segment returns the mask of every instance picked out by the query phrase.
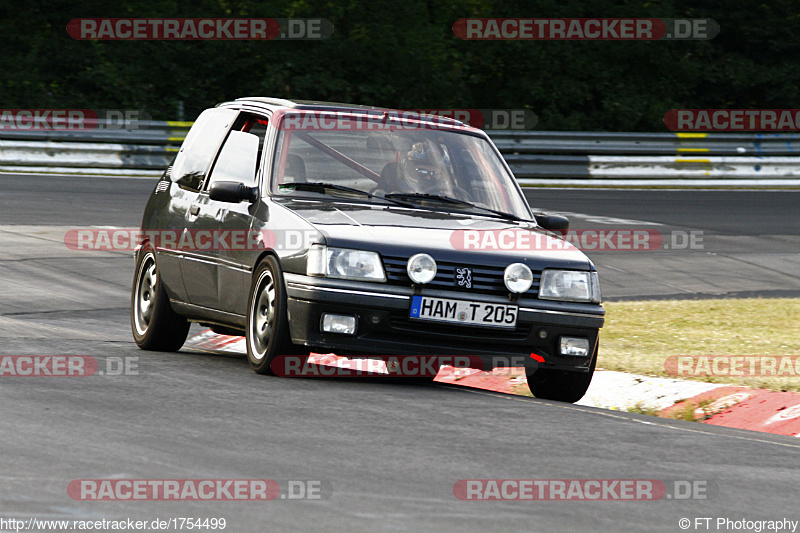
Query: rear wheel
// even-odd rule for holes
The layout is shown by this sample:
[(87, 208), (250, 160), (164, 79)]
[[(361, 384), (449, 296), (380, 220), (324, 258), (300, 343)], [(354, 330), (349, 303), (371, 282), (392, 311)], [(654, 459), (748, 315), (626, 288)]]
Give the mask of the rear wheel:
[(539, 368), (535, 370), (529, 369), (527, 373), (527, 380), (530, 391), (537, 398), (573, 403), (579, 401), (585, 394), (591, 382), (595, 368), (598, 350), (596, 346), (588, 372), (584, 373)]
[(139, 255), (131, 295), (131, 326), (135, 342), (141, 349), (159, 351), (176, 351), (180, 349), (186, 340), (190, 325), (186, 319), (173, 311), (159, 276), (154, 253), (151, 248), (145, 248)]
[(248, 301), (246, 340), (248, 361), (252, 369), (259, 374), (274, 375), (274, 371), (270, 366), (277, 356), (287, 355), (308, 356), (308, 351), (303, 347), (294, 345), (291, 341), (288, 324), (286, 296), (282, 273), (276, 257), (268, 256), (257, 268)]

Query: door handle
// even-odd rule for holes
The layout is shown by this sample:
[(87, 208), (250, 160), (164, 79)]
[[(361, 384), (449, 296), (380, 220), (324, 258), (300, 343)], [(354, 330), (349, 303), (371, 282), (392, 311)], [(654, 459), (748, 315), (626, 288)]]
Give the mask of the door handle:
[(191, 215), (196, 216), (199, 214), (200, 209), (199, 205), (192, 205), (189, 211)]

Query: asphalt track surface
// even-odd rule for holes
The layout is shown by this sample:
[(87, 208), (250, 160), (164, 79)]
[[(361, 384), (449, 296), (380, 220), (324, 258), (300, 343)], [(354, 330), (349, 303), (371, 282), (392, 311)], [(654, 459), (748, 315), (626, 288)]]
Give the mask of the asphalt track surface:
[[(65, 229), (95, 226), (136, 227), (153, 180), (0, 175), (0, 355), (86, 355), (95, 357), (104, 374), (87, 377), (0, 377), (0, 518), (125, 519), (225, 517), (230, 531), (499, 531), (678, 531), (681, 518), (800, 519), (796, 499), (800, 462), (800, 439), (669, 420), (441, 385), (421, 386), (398, 381), (270, 378), (253, 374), (242, 356), (185, 349), (175, 354), (138, 351), (130, 336), (128, 312), (133, 263), (129, 252), (80, 252), (68, 250), (62, 241)], [(575, 228), (637, 228), (650, 221), (658, 231), (704, 231), (705, 250), (637, 252), (609, 251), (590, 253), (603, 277), (606, 298), (730, 295), (742, 290), (768, 295), (800, 290), (796, 277), (798, 218), (795, 212), (798, 193), (534, 190), (527, 193), (537, 207), (572, 213)], [(255, 502), (124, 501), (106, 502), (73, 500), (66, 492), (70, 481), (80, 479), (272, 479), (285, 491), (289, 480), (319, 480), (326, 489), (322, 499)], [(453, 485), (464, 479), (642, 479), (695, 481), (709, 485), (708, 499), (636, 501), (461, 501), (454, 496)], [(746, 267), (766, 273), (758, 283), (737, 272)], [(121, 362), (137, 366), (122, 375), (111, 375)]]

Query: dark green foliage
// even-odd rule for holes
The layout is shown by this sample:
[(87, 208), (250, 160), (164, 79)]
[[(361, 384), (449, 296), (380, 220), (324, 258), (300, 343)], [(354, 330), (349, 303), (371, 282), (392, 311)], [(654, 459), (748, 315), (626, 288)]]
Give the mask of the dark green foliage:
[[(184, 102), (186, 120), (215, 103), (241, 96), (262, 95), (359, 103), (405, 108), (530, 108), (539, 116), (539, 130), (664, 131), (663, 114), (672, 108), (800, 108), (800, 14), (791, 0), (760, 3), (741, 0), (594, 1), (585, 3), (567, 0), (511, 0), (499, 3), (482, 0), (300, 0), (287, 2), (246, 0), (137, 0), (115, 3), (104, 1), (30, 0), (0, 5), (0, 108), (78, 108), (143, 110), (157, 119), (176, 119), (178, 102)], [(463, 41), (454, 37), (451, 27), (456, 18), (482, 17), (609, 17), (714, 18), (722, 28), (719, 36), (709, 41), (600, 42), (558, 41)], [(195, 42), (157, 41), (76, 41), (65, 32), (68, 20), (85, 17), (294, 17), (330, 19), (336, 30), (331, 38), (321, 41), (217, 41)]]

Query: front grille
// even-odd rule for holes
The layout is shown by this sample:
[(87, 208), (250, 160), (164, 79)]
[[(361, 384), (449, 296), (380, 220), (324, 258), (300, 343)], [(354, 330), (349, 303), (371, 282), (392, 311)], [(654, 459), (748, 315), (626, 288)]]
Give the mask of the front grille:
[[(503, 280), (505, 267), (478, 265), (472, 264), (468, 262), (460, 263), (445, 262), (437, 261), (437, 273), (434, 279), (424, 286), (436, 289), (460, 291), (466, 293), (493, 294), (509, 294)], [(408, 286), (412, 284), (406, 269), (408, 258), (395, 256), (383, 256), (384, 266), (386, 270), (388, 284)], [(455, 268), (468, 267), (472, 269), (472, 288), (468, 289), (458, 286), (455, 281)], [(532, 298), (537, 296), (542, 271), (533, 271), (533, 282), (531, 288), (524, 294)]]

